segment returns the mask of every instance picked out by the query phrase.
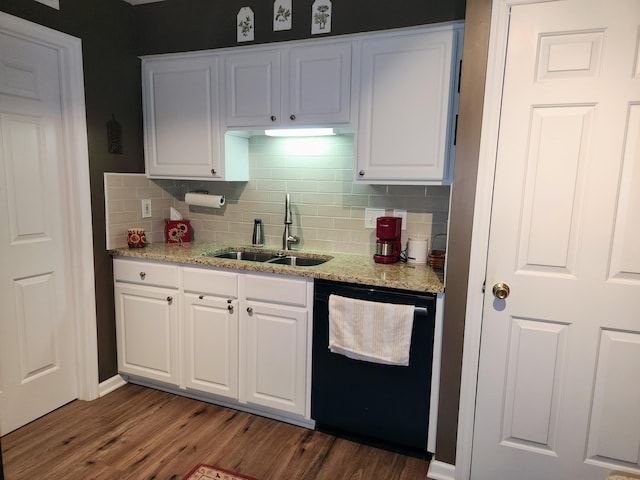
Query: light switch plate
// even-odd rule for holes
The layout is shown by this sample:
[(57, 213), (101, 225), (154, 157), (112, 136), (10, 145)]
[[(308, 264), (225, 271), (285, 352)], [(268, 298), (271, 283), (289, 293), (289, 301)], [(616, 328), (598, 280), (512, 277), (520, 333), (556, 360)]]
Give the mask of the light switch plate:
[(365, 211), (364, 228), (376, 228), (376, 219), (381, 216), (385, 216), (385, 210), (376, 208), (366, 208)]
[(394, 209), (393, 212), (393, 216), (396, 217), (402, 217), (402, 230), (406, 230), (407, 218), (407, 211), (403, 209)]
[(141, 202), (141, 208), (142, 218), (151, 218), (152, 216), (152, 212), (151, 199), (143, 199)]

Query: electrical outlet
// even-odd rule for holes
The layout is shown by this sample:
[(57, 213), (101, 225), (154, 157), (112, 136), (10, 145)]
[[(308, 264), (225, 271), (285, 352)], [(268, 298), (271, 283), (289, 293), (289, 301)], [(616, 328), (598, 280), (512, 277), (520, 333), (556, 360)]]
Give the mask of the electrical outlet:
[(141, 206), (142, 218), (148, 218), (152, 217), (152, 210), (151, 199), (143, 199), (141, 202)]
[(393, 216), (396, 217), (401, 217), (402, 219), (402, 230), (406, 230), (407, 218), (407, 211), (402, 209), (394, 209), (393, 212)]
[(376, 228), (376, 219), (381, 216), (385, 216), (385, 210), (376, 208), (365, 208), (365, 213), (364, 228)]

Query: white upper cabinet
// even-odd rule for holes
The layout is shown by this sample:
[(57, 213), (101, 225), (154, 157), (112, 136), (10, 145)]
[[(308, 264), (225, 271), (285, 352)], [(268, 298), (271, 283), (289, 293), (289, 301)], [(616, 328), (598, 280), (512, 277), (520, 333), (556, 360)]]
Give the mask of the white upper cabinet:
[(251, 127), (268, 125), (272, 123), (277, 126), (280, 118), (281, 88), (281, 50), (252, 50), (225, 55), (226, 90), (227, 127), (247, 126)]
[(359, 108), (355, 176), (355, 183), (413, 184), (440, 184), (450, 182), (457, 107), (457, 88), (462, 25), (425, 28), (425, 29), (376, 35), (362, 40), (359, 98)]
[(291, 48), (290, 53), (288, 109), (284, 112), (289, 117), (284, 119), (283, 123), (289, 121), (291, 125), (328, 125), (333, 126), (346, 124), (350, 123), (351, 91), (351, 52), (352, 48), (350, 43), (341, 43), (337, 44), (310, 46), (302, 46)]
[(164, 178), (203, 178), (213, 180), (248, 180), (248, 163), (245, 142), (233, 138), (224, 143), (224, 131), (220, 126), (221, 114), (219, 97), (220, 75), (220, 55), (170, 55), (142, 59), (142, 77), (146, 172), (149, 177)]
[(322, 44), (302, 45), (277, 49), (253, 49), (225, 55), (226, 87), (226, 116), (228, 128), (242, 127), (267, 128), (306, 126), (340, 126), (350, 123), (351, 91), (351, 42)]

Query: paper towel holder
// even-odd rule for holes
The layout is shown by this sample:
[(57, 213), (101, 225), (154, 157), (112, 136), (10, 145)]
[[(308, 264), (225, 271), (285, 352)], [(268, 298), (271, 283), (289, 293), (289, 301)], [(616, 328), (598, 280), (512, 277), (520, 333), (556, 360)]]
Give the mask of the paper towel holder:
[[(209, 191), (207, 190), (201, 189), (197, 189), (199, 190), (195, 190), (187, 192), (184, 194), (189, 193), (202, 194), (209, 195)], [(225, 195), (221, 195), (221, 198), (224, 204), (226, 201)]]
[(187, 193), (203, 194), (208, 195), (209, 193), (209, 191), (208, 190), (200, 189), (199, 190), (195, 190), (187, 192), (185, 192), (185, 196), (186, 194)]

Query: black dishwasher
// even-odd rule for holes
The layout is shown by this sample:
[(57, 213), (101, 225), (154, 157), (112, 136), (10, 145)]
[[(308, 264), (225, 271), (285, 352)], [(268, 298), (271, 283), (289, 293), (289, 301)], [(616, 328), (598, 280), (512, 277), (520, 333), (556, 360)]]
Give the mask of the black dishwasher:
[[(435, 316), (435, 295), (423, 293), (322, 280), (316, 280), (314, 291), (311, 415), (318, 430), (379, 447), (421, 457), (427, 457), (427, 435), (429, 415)], [(328, 301), (331, 294), (349, 298), (385, 303), (415, 305), (414, 317), (408, 366), (387, 365), (352, 359), (329, 351), (328, 345), (329, 339)]]

